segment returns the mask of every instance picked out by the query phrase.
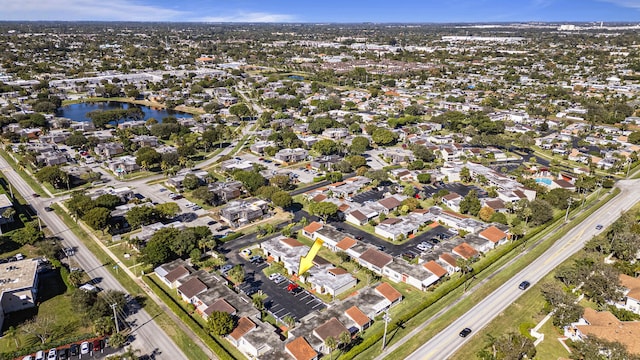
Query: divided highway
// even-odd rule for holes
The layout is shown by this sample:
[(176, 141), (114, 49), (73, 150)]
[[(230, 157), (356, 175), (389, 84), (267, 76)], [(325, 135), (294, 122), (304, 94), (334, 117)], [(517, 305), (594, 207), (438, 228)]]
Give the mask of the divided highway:
[[(53, 234), (62, 238), (64, 247), (72, 247), (76, 249), (73, 261), (78, 263), (92, 279), (99, 279), (98, 287), (105, 289), (111, 289), (126, 292), (124, 288), (111, 274), (105, 267), (83, 244), (79, 238), (72, 232), (54, 212), (44, 212), (44, 207), (50, 205), (51, 199), (33, 197), (33, 190), (11, 167), (4, 158), (0, 157), (0, 169), (13, 187), (14, 191), (18, 191), (38, 213), (38, 217), (46, 224)], [(156, 359), (176, 360), (181, 359), (186, 359), (185, 355), (156, 323), (145, 310), (141, 309), (127, 317), (127, 322), (131, 325), (132, 335), (136, 338), (131, 345), (135, 348), (141, 350), (141, 354), (154, 354)]]
[[(605, 229), (618, 218), (621, 213), (627, 211), (640, 200), (640, 180), (622, 180), (615, 185), (622, 190), (619, 194), (591, 215), (580, 224), (570, 230), (547, 251), (528, 266), (492, 293), (434, 337), (430, 339), (407, 358), (433, 360), (448, 359), (472, 336), (477, 333), (522, 295), (523, 291), (518, 289), (518, 285), (526, 279), (534, 285), (538, 282), (552, 270), (582, 248), (586, 242), (601, 231), (596, 229), (597, 224), (603, 225)], [(458, 334), (465, 326), (470, 328), (474, 331), (466, 338), (461, 338)]]

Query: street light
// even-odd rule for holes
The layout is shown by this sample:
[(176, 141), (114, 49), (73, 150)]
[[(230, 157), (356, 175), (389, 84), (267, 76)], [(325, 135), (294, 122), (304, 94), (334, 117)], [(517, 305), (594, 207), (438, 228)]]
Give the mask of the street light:
[(568, 199), (568, 205), (566, 213), (564, 222), (566, 223), (568, 218), (570, 208), (572, 204), (573, 200), (572, 196), (571, 198), (570, 196)]
[(383, 319), (385, 321), (385, 325), (383, 337), (382, 349), (383, 351), (386, 345), (386, 339), (388, 323), (391, 319), (388, 313), (388, 309), (387, 309), (384, 314)]

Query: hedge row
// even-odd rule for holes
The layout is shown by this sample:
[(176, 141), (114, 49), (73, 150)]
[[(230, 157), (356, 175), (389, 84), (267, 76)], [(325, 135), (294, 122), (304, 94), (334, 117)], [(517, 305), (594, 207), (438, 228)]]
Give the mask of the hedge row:
[(165, 290), (156, 283), (152, 277), (146, 276), (142, 278), (173, 312), (177, 316), (202, 340), (203, 340), (210, 349), (218, 356), (220, 360), (232, 360), (235, 358), (215, 339), (189, 314), (178, 304), (175, 301)]

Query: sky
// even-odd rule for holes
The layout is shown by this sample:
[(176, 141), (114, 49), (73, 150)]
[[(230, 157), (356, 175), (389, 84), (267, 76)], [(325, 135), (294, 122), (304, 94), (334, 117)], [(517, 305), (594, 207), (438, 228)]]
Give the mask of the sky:
[(613, 21), (640, 22), (640, 0), (105, 0), (0, 0), (0, 20), (104, 21), (212, 22), (290, 22), (313, 23), (339, 22), (346, 23), (371, 22), (394, 23), (504, 22), (545, 21), (554, 22)]

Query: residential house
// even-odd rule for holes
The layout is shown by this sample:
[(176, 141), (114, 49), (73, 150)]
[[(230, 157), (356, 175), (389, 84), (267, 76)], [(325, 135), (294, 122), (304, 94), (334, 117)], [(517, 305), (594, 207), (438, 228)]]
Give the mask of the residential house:
[(323, 228), (323, 224), (315, 221), (309, 224), (303, 228), (302, 233), (302, 235), (311, 239), (315, 240), (317, 231)]
[(104, 159), (108, 159), (114, 156), (124, 153), (124, 146), (120, 143), (113, 143), (100, 143), (95, 146), (94, 151), (96, 155), (101, 157)]
[(296, 274), (299, 272), (300, 258), (308, 253), (310, 248), (295, 239), (280, 236), (275, 238), (270, 239), (261, 243), (260, 246), (263, 250), (266, 256), (272, 257), (275, 262), (282, 262), (285, 269), (289, 274)]
[(620, 274), (619, 277), (621, 285), (624, 289), (623, 307), (627, 310), (632, 312), (636, 314), (640, 314), (640, 280), (636, 277), (632, 277), (625, 274)]
[(68, 162), (68, 158), (65, 152), (51, 151), (53, 152), (43, 152), (36, 156), (36, 160), (39, 165), (53, 166), (58, 165), (66, 164)]
[(156, 147), (158, 144), (158, 139), (156, 136), (144, 135), (139, 135), (134, 137), (131, 141), (136, 144), (140, 147)]
[(250, 150), (258, 154), (263, 154), (265, 149), (268, 147), (274, 147), (276, 146), (275, 142), (271, 141), (258, 141), (256, 142), (250, 146)]
[(608, 311), (597, 311), (591, 308), (585, 308), (582, 318), (577, 322), (565, 328), (565, 336), (575, 341), (580, 341), (586, 337), (593, 336), (606, 341), (622, 343), (629, 353), (636, 355), (640, 355), (640, 344), (637, 340), (640, 336), (640, 322), (634, 321), (621, 321)]
[(338, 155), (329, 155), (325, 156), (318, 157), (312, 160), (310, 164), (311, 168), (315, 170), (332, 170), (334, 165), (341, 161), (342, 161), (342, 157)]
[(154, 272), (158, 277), (162, 281), (169, 287), (173, 289), (180, 285), (177, 281), (181, 279), (196, 271), (182, 259), (178, 259), (172, 262), (164, 264), (155, 268)]
[(457, 266), (457, 262), (455, 258), (451, 254), (447, 253), (444, 253), (440, 254), (439, 259), (440, 263), (447, 272), (448, 274), (452, 274), (460, 270), (461, 269)]
[(318, 360), (318, 354), (308, 342), (302, 337), (297, 337), (292, 341), (286, 344), (285, 347), (286, 352), (295, 360)]
[(236, 200), (228, 203), (225, 207), (220, 210), (220, 218), (233, 227), (237, 227), (245, 225), (255, 220), (262, 218), (262, 216), (266, 214), (268, 210), (268, 204), (265, 200), (252, 199), (248, 200)]
[(453, 254), (457, 255), (461, 257), (466, 260), (470, 260), (479, 256), (479, 252), (476, 250), (471, 246), (465, 242), (463, 242), (452, 249)]
[(387, 308), (393, 307), (401, 302), (403, 298), (402, 294), (390, 285), (390, 284), (383, 282), (375, 288), (375, 292), (383, 296), (388, 302)]
[(493, 244), (493, 248), (504, 244), (508, 242), (509, 238), (508, 234), (504, 232), (495, 226), (492, 225), (478, 234), (481, 237), (488, 240)]
[(307, 158), (308, 154), (307, 150), (300, 148), (290, 149), (282, 149), (275, 154), (274, 158), (279, 161), (287, 163), (293, 163), (303, 161)]
[(320, 352), (324, 353), (328, 353), (331, 351), (326, 346), (325, 342), (328, 337), (332, 337), (337, 340), (340, 339), (340, 335), (343, 333), (349, 333), (349, 331), (337, 318), (333, 317), (324, 323), (313, 330), (313, 335), (317, 337), (322, 343), (320, 350)]
[(373, 320), (366, 315), (358, 306), (354, 305), (345, 311), (345, 315), (354, 323), (357, 329), (361, 332), (365, 330), (372, 324)]
[(126, 155), (128, 156), (123, 156), (113, 159), (108, 162), (108, 166), (110, 170), (117, 174), (123, 174), (130, 173), (135, 171), (140, 170), (140, 166), (136, 162), (135, 156)]
[(372, 271), (381, 275), (383, 274), (382, 269), (394, 260), (392, 256), (378, 250), (370, 248), (359, 256), (357, 260), (360, 265), (367, 268)]
[(327, 294), (335, 297), (355, 287), (358, 280), (344, 269), (340, 268), (319, 269), (318, 267), (314, 267), (305, 274), (303, 276), (305, 282), (309, 282), (311, 284), (315, 291), (321, 294)]
[(323, 131), (322, 136), (332, 139), (339, 139), (347, 137), (349, 134), (349, 132), (347, 128), (328, 128)]
[(241, 196), (242, 192), (243, 184), (239, 181), (231, 181), (229, 182), (216, 182), (209, 185), (209, 191), (213, 193), (215, 196), (213, 203), (216, 205), (226, 203)]
[(460, 204), (463, 199), (463, 197), (455, 192), (451, 192), (441, 198), (442, 203), (451, 209), (456, 212), (460, 212)]
[(428, 278), (428, 280), (423, 283), (425, 288), (431, 285), (436, 282), (443, 277), (448, 274), (447, 270), (445, 269), (434, 260), (431, 260), (424, 263), (423, 266), (427, 271), (433, 275), (433, 277)]

